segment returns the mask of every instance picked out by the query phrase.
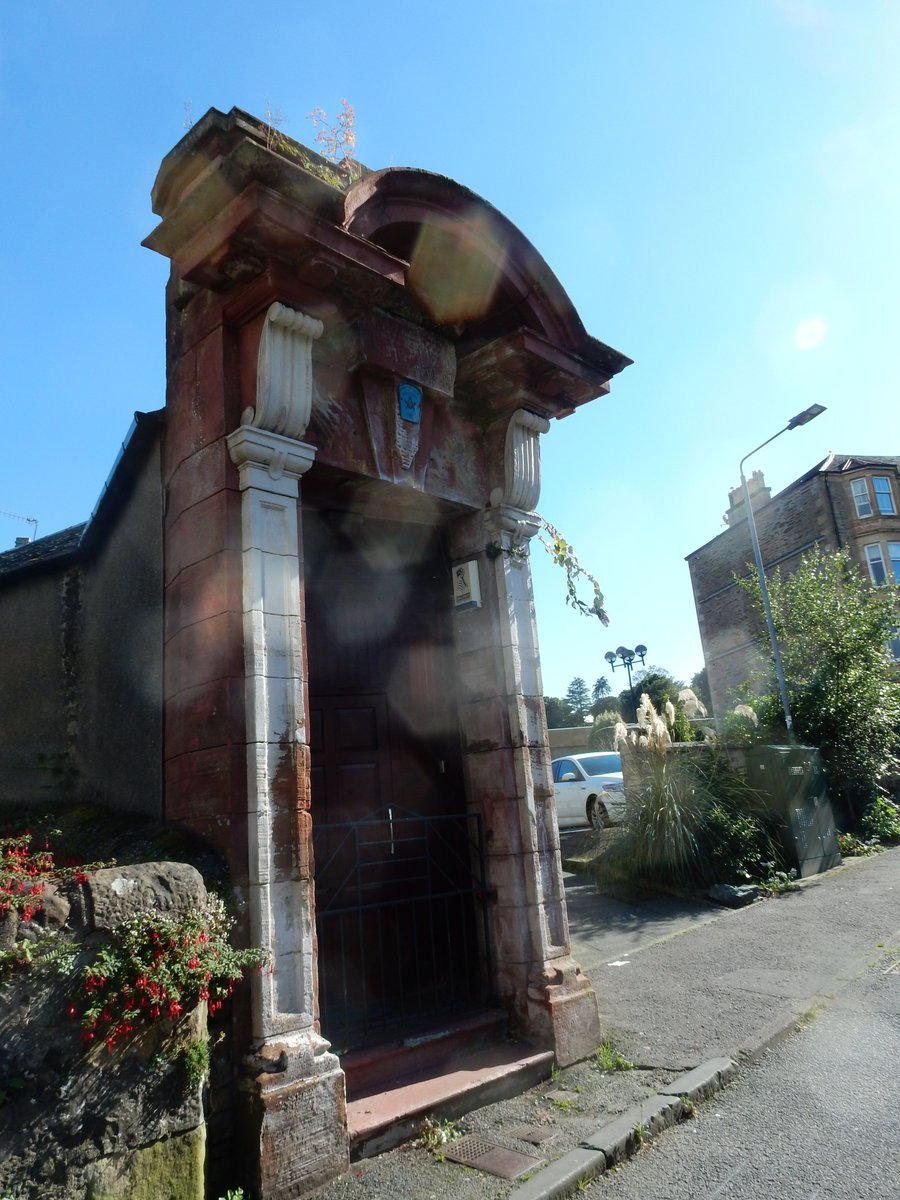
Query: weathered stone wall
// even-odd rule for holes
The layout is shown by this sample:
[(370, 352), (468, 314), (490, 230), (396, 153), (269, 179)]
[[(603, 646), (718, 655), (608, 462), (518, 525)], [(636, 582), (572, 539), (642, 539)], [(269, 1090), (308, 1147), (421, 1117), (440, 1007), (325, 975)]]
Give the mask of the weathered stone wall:
[[(65, 1016), (72, 990), (72, 974), (62, 977), (44, 967), (0, 973), (0, 1193), (9, 1192), (20, 1200), (69, 1200), (73, 1197), (140, 1200), (203, 1200), (206, 1134), (200, 1085), (185, 1093), (183, 1069), (173, 1055), (172, 1026), (163, 1019), (110, 1053), (102, 1042), (84, 1049), (78, 1024)], [(194, 868), (173, 862), (101, 870), (84, 885), (65, 892), (47, 888), (42, 910), (26, 923), (10, 912), (0, 923), (0, 950), (10, 949), (18, 937), (34, 943), (50, 937), (83, 945), (96, 944), (112, 926), (139, 911), (156, 910), (175, 917), (203, 904), (206, 895), (201, 876)], [(195, 1010), (177, 1036), (205, 1037), (205, 1011)]]

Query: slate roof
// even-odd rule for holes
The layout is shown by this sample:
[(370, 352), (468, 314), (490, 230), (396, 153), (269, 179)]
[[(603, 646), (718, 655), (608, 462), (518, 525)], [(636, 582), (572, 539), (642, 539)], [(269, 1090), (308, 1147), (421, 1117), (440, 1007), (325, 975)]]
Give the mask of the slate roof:
[(72, 556), (76, 553), (87, 522), (78, 524), (7, 551), (0, 554), (0, 577), (27, 567), (53, 563)]

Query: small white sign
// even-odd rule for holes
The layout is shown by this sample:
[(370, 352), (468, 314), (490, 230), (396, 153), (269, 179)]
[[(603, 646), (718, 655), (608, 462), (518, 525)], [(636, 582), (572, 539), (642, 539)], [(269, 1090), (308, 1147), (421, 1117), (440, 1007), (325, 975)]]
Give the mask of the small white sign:
[(452, 568), (453, 576), (454, 605), (456, 609), (461, 609), (481, 607), (482, 603), (480, 585), (480, 580), (477, 560), (473, 560), (463, 563), (457, 564)]

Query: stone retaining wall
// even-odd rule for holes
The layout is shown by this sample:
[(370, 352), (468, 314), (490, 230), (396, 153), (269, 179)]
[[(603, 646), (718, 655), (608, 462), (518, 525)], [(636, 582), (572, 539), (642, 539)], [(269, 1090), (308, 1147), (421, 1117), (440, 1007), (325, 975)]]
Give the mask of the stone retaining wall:
[[(110, 1052), (102, 1041), (84, 1047), (80, 1025), (66, 1015), (75, 979), (71, 971), (63, 978), (43, 966), (0, 972), (0, 1196), (26, 1200), (121, 1200), (203, 1200), (206, 1134), (201, 1084), (185, 1092), (184, 1071), (176, 1053), (179, 1043), (206, 1036), (206, 1006), (197, 1009), (173, 1031), (171, 1023), (162, 1019)], [(201, 876), (193, 867), (176, 863), (150, 863), (99, 871), (84, 884), (63, 891), (47, 886), (41, 910), (27, 923), (13, 911), (0, 921), (0, 950), (10, 950), (19, 938), (35, 944), (50, 937), (82, 946), (76, 966), (113, 926), (140, 911), (153, 910), (177, 917), (203, 904), (207, 896)]]

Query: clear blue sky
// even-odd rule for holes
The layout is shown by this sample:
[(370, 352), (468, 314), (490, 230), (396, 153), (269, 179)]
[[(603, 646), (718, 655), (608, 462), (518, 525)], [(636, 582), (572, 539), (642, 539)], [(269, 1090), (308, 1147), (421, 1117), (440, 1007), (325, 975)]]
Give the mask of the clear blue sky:
[[(372, 168), (405, 164), (450, 175), (490, 200), (530, 237), (568, 290), (590, 332), (635, 359), (608, 396), (554, 426), (544, 439), (542, 512), (565, 533), (604, 587), (612, 623), (608, 631), (563, 607), (564, 580), (538, 547), (533, 553), (546, 694), (561, 694), (576, 673), (591, 681), (605, 671), (604, 651), (644, 641), (651, 660), (686, 678), (703, 665), (685, 555), (718, 534), (741, 457), (814, 401), (829, 408), (815, 423), (782, 437), (753, 460), (777, 491), (831, 451), (898, 454), (896, 358), (900, 246), (900, 6), (893, 0), (459, 0), (453, 5), (362, 0), (258, 6), (139, 0), (4, 3), (0, 22), (0, 102), (3, 120), (2, 253), (3, 464), (0, 509), (40, 518), (39, 536), (84, 519), (91, 511), (135, 411), (164, 404), (163, 291), (168, 263), (139, 245), (155, 224), (148, 196), (160, 159), (208, 107), (281, 111), (285, 133), (312, 143), (307, 113), (317, 105), (335, 114), (346, 96), (357, 113), (358, 157)], [(0, 516), (0, 545), (9, 546), (28, 526)]]

